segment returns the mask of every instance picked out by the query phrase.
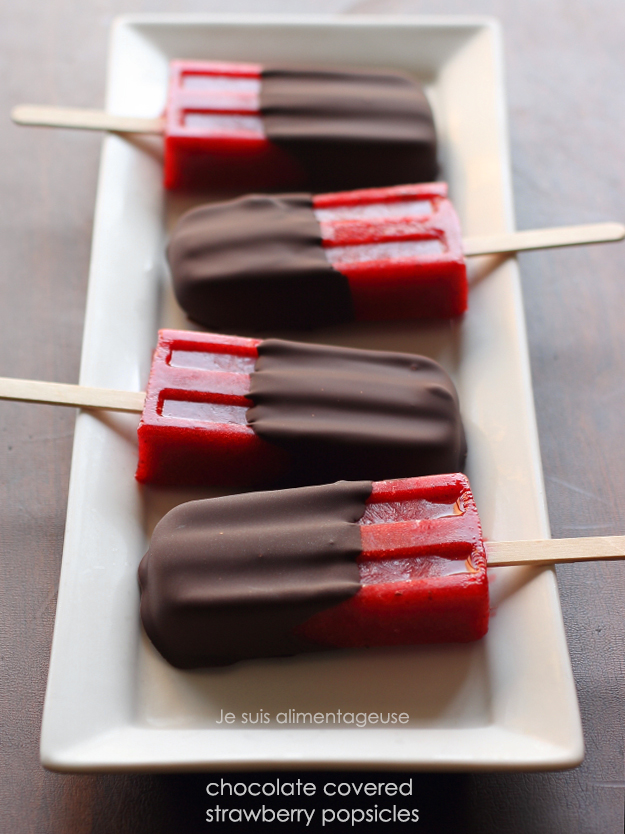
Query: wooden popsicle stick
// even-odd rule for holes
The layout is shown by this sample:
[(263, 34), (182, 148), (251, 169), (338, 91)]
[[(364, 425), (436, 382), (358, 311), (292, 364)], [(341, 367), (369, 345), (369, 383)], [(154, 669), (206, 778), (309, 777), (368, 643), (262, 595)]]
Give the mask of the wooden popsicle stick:
[(164, 130), (164, 122), (162, 118), (142, 118), (113, 115), (104, 111), (78, 108), (32, 105), (18, 105), (11, 110), (11, 117), (16, 124), (27, 125), (71, 128), (101, 131), (138, 133), (155, 133), (162, 134)]
[(86, 408), (98, 408), (115, 411), (132, 412), (141, 412), (144, 406), (145, 392), (120, 391), (111, 389), (97, 388), (68, 384), (0, 377), (0, 399), (14, 400)]
[(499, 235), (464, 238), (463, 243), (464, 255), (469, 256), (485, 255), (536, 249), (617, 241), (625, 238), (625, 225), (615, 222), (590, 224), (521, 231)]
[(538, 540), (532, 541), (491, 542), (485, 544), (488, 566), (535, 566), (582, 561), (624, 559), (625, 555), (625, 536), (608, 536), (604, 537), (594, 537)]

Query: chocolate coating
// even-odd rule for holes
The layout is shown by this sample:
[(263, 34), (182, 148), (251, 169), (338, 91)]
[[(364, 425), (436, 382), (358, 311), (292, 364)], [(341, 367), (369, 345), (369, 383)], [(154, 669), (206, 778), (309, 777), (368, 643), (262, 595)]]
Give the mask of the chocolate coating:
[(295, 636), (292, 631), (314, 614), (331, 607), (356, 594), (361, 585), (356, 560), (362, 549), (358, 523), (372, 488), (371, 482), (341, 483), (287, 490), (244, 494), (184, 503), (167, 513), (154, 530), (149, 549), (139, 567), (142, 621), (146, 632), (160, 653), (174, 666), (185, 668), (230, 664), (247, 658), (283, 656), (319, 648)]
[(430, 106), (421, 88), (414, 79), (399, 72), (379, 70), (349, 70), (341, 68), (320, 68), (265, 66), (262, 71), (260, 108), (267, 137), (297, 159), (308, 173), (307, 185), (314, 190), (336, 190), (400, 184), (405, 182), (430, 181), (436, 178), (438, 168), (436, 158), (436, 135)]
[(293, 476), (307, 483), (321, 483), (338, 478), (377, 480), (461, 471), (466, 455), (466, 445), (456, 391), (450, 378), (438, 364), (429, 358), (407, 354), (297, 343), (281, 340), (264, 340), (258, 347), (259, 356), (252, 377), (249, 397), (255, 404), (247, 413), (247, 419), (258, 436), (290, 451), (294, 458)]
[(171, 237), (168, 253), (177, 300), (190, 318), (207, 327), (231, 331), (265, 328), (310, 328), (354, 319), (348, 280), (330, 265), (322, 249), (320, 226), (313, 213), (311, 196), (307, 194), (284, 195), (250, 195), (224, 203), (208, 204), (192, 210), (181, 217)]

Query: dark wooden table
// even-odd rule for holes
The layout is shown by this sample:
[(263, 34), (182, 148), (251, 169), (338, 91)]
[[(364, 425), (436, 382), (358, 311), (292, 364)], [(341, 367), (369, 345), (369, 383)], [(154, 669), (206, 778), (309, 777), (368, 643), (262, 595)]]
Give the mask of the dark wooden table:
[[(523, 3), (490, 0), (317, 0), (232, 0), (76, 1), (0, 0), (0, 125), (0, 374), (74, 382), (77, 378), (100, 140), (96, 135), (15, 128), (8, 121), (9, 106), (22, 100), (98, 107), (103, 99), (108, 28), (114, 14), (131, 11), (229, 11), (494, 14), (504, 25), (516, 211), (519, 228), (625, 218), (625, 8), (620, 0), (527, 0)], [(71, 410), (0, 403), (0, 831), (16, 833), (193, 832), (210, 829), (204, 821), (205, 777), (198, 775), (61, 775), (44, 772), (38, 761), (39, 732), (60, 567), (74, 418)], [(521, 262), (537, 413), (553, 536), (625, 533), (625, 245), (522, 255)], [(612, 563), (558, 569), (560, 593), (584, 725), (587, 752), (583, 766), (569, 772), (545, 774), (415, 775), (415, 792), (421, 811), (420, 831), (513, 834), (622, 834), (625, 776), (625, 564)]]

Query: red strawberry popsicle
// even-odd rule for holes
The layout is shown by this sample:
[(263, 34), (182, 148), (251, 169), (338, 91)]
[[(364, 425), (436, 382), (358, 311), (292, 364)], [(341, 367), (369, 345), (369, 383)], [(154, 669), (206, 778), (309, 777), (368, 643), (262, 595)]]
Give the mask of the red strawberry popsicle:
[(136, 476), (142, 483), (158, 485), (267, 486), (323, 483), (340, 478), (380, 478), (456, 471), (463, 467), (466, 446), (456, 391), (447, 373), (432, 359), (416, 355), (171, 330), (161, 330), (146, 393), (0, 378), (0, 398), (126, 411), (143, 412), (138, 429), (139, 457)]
[(20, 105), (11, 112), (16, 123), (137, 133), (156, 133), (164, 136), (164, 186), (169, 189), (232, 189), (241, 190), (309, 187), (318, 190), (392, 185), (406, 181), (429, 181), (437, 175), (436, 135), (430, 106), (417, 80), (401, 72), (374, 68), (295, 66), (209, 61), (178, 60), (171, 63), (168, 96), (163, 117), (148, 119), (115, 115), (100, 111)]
[(307, 185), (316, 188), (345, 188), (396, 184), (408, 178), (423, 182), (436, 177), (436, 136), (431, 110), (422, 89), (414, 79), (402, 73), (387, 70), (328, 67), (304, 67), (201, 61), (173, 61), (170, 66), (170, 83), (165, 119), (165, 141), (164, 182), (166, 188), (193, 187), (200, 185), (238, 185), (248, 189)]
[(456, 317), (467, 310), (468, 288), (465, 256), (623, 239), (625, 226), (615, 223), (525, 231), (494, 236), (462, 239), (459, 220), (448, 196), (445, 182), (321, 194), (248, 195), (234, 200), (200, 206), (183, 215), (172, 232), (168, 252), (176, 298), (189, 318), (211, 329), (233, 332), (314, 328), (357, 320), (366, 321)]
[(251, 195), (228, 202), (204, 205), (184, 214), (171, 235), (168, 252), (176, 298), (189, 317), (207, 327), (222, 329), (308, 328), (354, 320), (364, 321), (427, 318), (448, 318), (462, 314), (467, 308), (468, 286), (459, 219), (448, 197), (445, 182), (323, 194)]
[(481, 638), (488, 629), (489, 603), (485, 553), (478, 514), (467, 479), (460, 474), (379, 482), (341, 482), (324, 486), (239, 495), (186, 503), (170, 511), (158, 524), (139, 570), (142, 591), (141, 616), (148, 635), (161, 654), (175, 666), (186, 668), (226, 664), (249, 658), (288, 655), (317, 649), (407, 645), (442, 642), (465, 642)]
[(283, 477), (302, 484), (323, 483), (336, 478), (374, 478), (456, 471), (463, 466), (466, 448), (457, 395), (449, 377), (435, 361), (413, 355), (170, 330), (160, 331), (139, 430), (138, 481), (156, 484), (271, 485)]
[(486, 568), (625, 558), (625, 536), (530, 541), (484, 542), (474, 499), (466, 476), (453, 474), (377, 482), (360, 481), (259, 493), (249, 493), (181, 504), (165, 515), (156, 527), (139, 569), (142, 621), (149, 638), (167, 661), (181, 668), (222, 665), (253, 658), (276, 657), (330, 648), (358, 648), (473, 641), (482, 637), (489, 627), (489, 588)]

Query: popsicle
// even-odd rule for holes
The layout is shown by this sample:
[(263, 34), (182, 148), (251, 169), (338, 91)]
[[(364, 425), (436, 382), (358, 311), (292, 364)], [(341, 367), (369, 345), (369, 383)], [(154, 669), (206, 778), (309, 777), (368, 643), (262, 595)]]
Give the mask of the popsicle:
[(487, 632), (489, 623), (488, 568), (509, 565), (539, 565), (596, 559), (619, 559), (625, 556), (625, 536), (518, 542), (484, 542), (474, 498), (465, 475), (453, 474), (377, 482), (361, 481), (224, 497), (182, 504), (167, 513), (157, 525), (139, 569), (142, 621), (147, 635), (164, 658), (179, 668), (210, 667), (255, 658), (283, 656), (324, 649), (377, 647), (477, 640)]
[(46, 383), (0, 379), (0, 397), (143, 412), (138, 429), (138, 462), (136, 477), (140, 482), (158, 485), (266, 486), (278, 483), (320, 483), (340, 477), (375, 478), (457, 471), (464, 465), (466, 446), (456, 391), (447, 373), (433, 360), (415, 355), (170, 330), (162, 330), (159, 335), (146, 392), (112, 392)]
[(381, 482), (359, 481), (260, 493), (249, 493), (182, 504), (170, 511), (155, 528), (149, 549), (140, 566), (141, 616), (146, 632), (157, 649), (174, 666), (185, 668), (220, 665), (256, 657), (272, 657), (325, 648), (347, 648), (477, 640), (487, 632), (489, 612), (486, 560), (478, 515), (467, 479), (459, 474)]
[(175, 296), (189, 318), (207, 327), (226, 331), (311, 328), (356, 320), (363, 321), (456, 317), (465, 312), (469, 296), (465, 255), (620, 239), (625, 233), (622, 224), (600, 224), (462, 240), (459, 219), (447, 195), (447, 184), (440, 182), (321, 194), (250, 195), (233, 200), (199, 206), (183, 215), (172, 232), (168, 250)]
[(159, 133), (164, 135), (164, 186), (169, 189), (206, 187), (269, 188), (309, 187), (317, 189), (388, 185), (408, 180), (427, 181), (437, 176), (436, 135), (430, 106), (418, 81), (402, 72), (369, 68), (295, 66), (209, 61), (178, 60), (171, 62), (168, 94), (164, 116), (155, 120), (120, 117), (98, 111), (46, 108), (24, 105), (13, 109), (13, 119), (19, 123), (77, 127), (102, 130)]
[(280, 340), (259, 340), (166, 330), (159, 333), (139, 431), (139, 459), (137, 479), (148, 483), (270, 484), (280, 478), (298, 479), (300, 483), (319, 483), (339, 477), (360, 478), (457, 471), (463, 465), (466, 447), (456, 391), (447, 373), (432, 360), (414, 355), (304, 344)]

